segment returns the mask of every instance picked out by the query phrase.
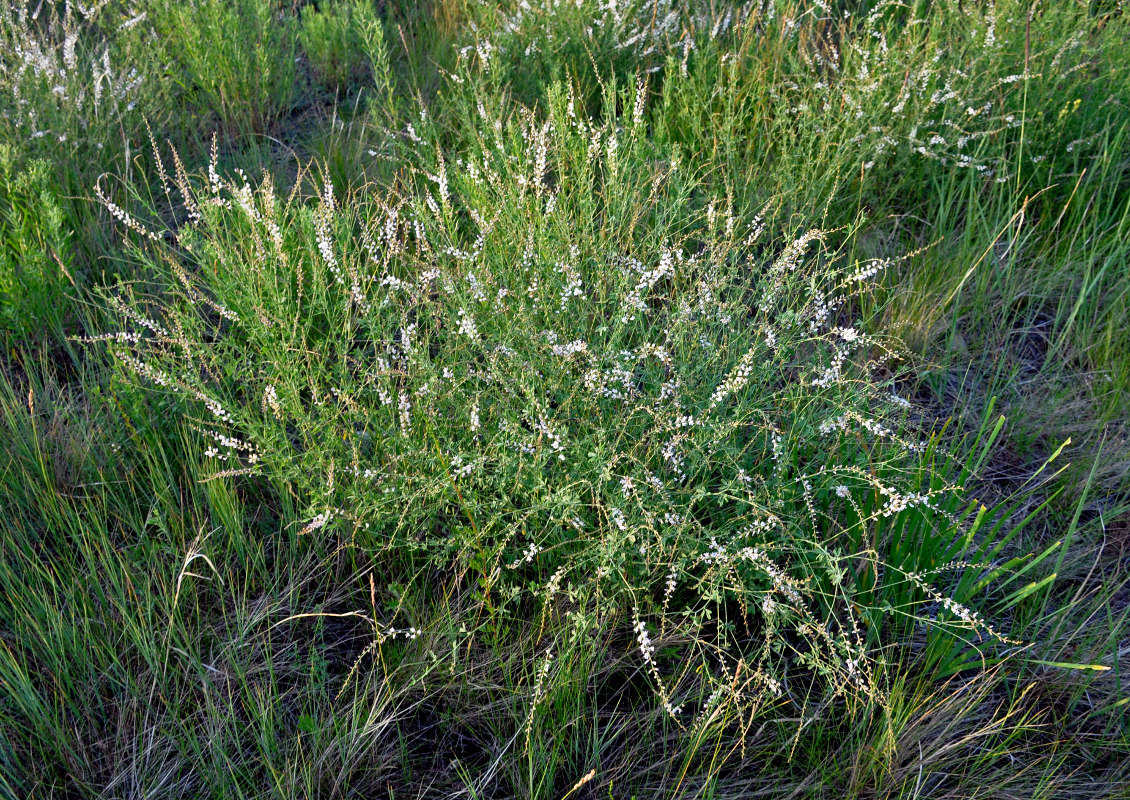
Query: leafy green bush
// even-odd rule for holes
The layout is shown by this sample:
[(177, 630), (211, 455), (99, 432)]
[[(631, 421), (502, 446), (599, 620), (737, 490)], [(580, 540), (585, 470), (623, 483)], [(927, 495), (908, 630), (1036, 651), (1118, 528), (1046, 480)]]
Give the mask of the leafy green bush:
[(181, 81), (188, 90), (199, 95), (207, 109), (217, 113), (224, 127), (234, 133), (261, 133), (294, 106), (300, 89), (296, 65), (297, 45), (293, 19), (284, 15), (277, 2), (262, 0), (192, 0), (174, 5), (164, 12), (161, 24), (170, 40), (169, 49), (181, 62), (184, 72)]
[(362, 17), (372, 17), (371, 3), (366, 0), (338, 0), (317, 5), (307, 5), (302, 9), (299, 39), (315, 73), (328, 89), (344, 91), (361, 75), (365, 62), (364, 41), (360, 28)]
[[(846, 302), (892, 262), (850, 263), (842, 259), (842, 232), (812, 230), (783, 239), (762, 214), (738, 214), (725, 196), (711, 196), (698, 175), (710, 165), (686, 163), (679, 152), (658, 150), (644, 137), (644, 93), (608, 91), (600, 121), (582, 119), (568, 90), (556, 87), (546, 116), (521, 108), (479, 113), (462, 121), (479, 139), (468, 151), (444, 156), (424, 122), (406, 159), (421, 182), (396, 196), (340, 203), (326, 184), (315, 205), (281, 201), (269, 183), (260, 188), (211, 176), (203, 186), (180, 179), (193, 225), (177, 231), (176, 252), (131, 217), (147, 269), (174, 277), (169, 300), (143, 304), (115, 300), (128, 326), (106, 337), (120, 362), (136, 375), (197, 404), (217, 473), (265, 475), (309, 501), (308, 536), (339, 532), (361, 550), (389, 554), (386, 579), (408, 582), (426, 565), (461, 593), (471, 581), (490, 616), (527, 629), (541, 619), (540, 654), (582, 642), (596, 629), (633, 637), (656, 695), (679, 725), (708, 724), (782, 693), (799, 702), (810, 691), (874, 700), (884, 691), (864, 625), (878, 633), (884, 612), (852, 576), (866, 568), (938, 605), (937, 622), (994, 634), (976, 614), (927, 584), (946, 564), (919, 574), (882, 561), (870, 534), (889, 518), (914, 513), (914, 535), (952, 537), (961, 523), (941, 505), (958, 487), (944, 480), (922, 483), (929, 448), (907, 419), (908, 403), (892, 392), (900, 360), (890, 341), (861, 332), (845, 314)], [(546, 660), (533, 693), (536, 706), (553, 672)], [(378, 626), (378, 637), (405, 632)]]
[(12, 147), (0, 143), (0, 333), (23, 339), (38, 338), (48, 331), (61, 336), (63, 311), (62, 301), (67, 278), (70, 232), (65, 228), (64, 216), (53, 187), (50, 165), (41, 159), (20, 164)]

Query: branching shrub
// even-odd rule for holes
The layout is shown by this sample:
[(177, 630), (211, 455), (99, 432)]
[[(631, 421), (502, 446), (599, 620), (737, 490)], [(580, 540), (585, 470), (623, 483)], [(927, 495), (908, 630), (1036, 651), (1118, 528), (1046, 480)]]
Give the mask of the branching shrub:
[(302, 10), (299, 39), (315, 73), (329, 90), (344, 90), (349, 88), (350, 82), (360, 76), (365, 60), (364, 41), (361, 30), (362, 22), (374, 19), (369, 0), (341, 0), (337, 2), (306, 5)]
[(24, 164), (18, 162), (13, 147), (0, 143), (0, 332), (21, 338), (38, 337), (47, 329), (61, 331), (62, 301), (69, 258), (69, 233), (66, 229), (64, 215), (52, 186), (48, 164), (40, 159)]
[(300, 89), (295, 61), (297, 45), (293, 19), (285, 16), (274, 0), (193, 0), (173, 6), (163, 15), (162, 26), (170, 41), (170, 49), (181, 62), (184, 72), (182, 80), (188, 90), (199, 94), (206, 108), (217, 113), (225, 128), (238, 133), (261, 132), (293, 107)]
[[(883, 563), (871, 535), (882, 521), (914, 513), (930, 535), (953, 537), (959, 522), (943, 508), (958, 487), (928, 481), (927, 445), (892, 386), (902, 369), (894, 342), (862, 332), (849, 315), (850, 302), (889, 262), (849, 262), (841, 255), (848, 231), (781, 232), (768, 210), (737, 209), (702, 180), (715, 165), (658, 148), (645, 136), (644, 85), (604, 95), (604, 112), (596, 122), (580, 114), (570, 89), (557, 85), (545, 112), (482, 101), (461, 124), (474, 145), (445, 155), (425, 113), (406, 144), (404, 182), (396, 195), (342, 201), (323, 183), (313, 205), (210, 169), (205, 180), (191, 179), (178, 164), (173, 177), (191, 222), (169, 231), (137, 220), (103, 193), (103, 201), (137, 238), (137, 253), (154, 273), (170, 276), (167, 294), (149, 301), (124, 293), (114, 299), (125, 327), (103, 337), (129, 372), (196, 405), (217, 474), (263, 474), (309, 501), (307, 537), (339, 534), (361, 551), (388, 555), (386, 581), (408, 580), (424, 566), (453, 592), (476, 590), (480, 606), (540, 632), (539, 653), (609, 628), (623, 631), (661, 703), (680, 726), (709, 725), (784, 694), (799, 704), (810, 695), (881, 699), (881, 620), (915, 608), (878, 608), (860, 578), (913, 586), (912, 597), (935, 604), (934, 622), (995, 635), (982, 619), (930, 583), (937, 575)], [(536, 673), (531, 720), (554, 675), (547, 657)]]

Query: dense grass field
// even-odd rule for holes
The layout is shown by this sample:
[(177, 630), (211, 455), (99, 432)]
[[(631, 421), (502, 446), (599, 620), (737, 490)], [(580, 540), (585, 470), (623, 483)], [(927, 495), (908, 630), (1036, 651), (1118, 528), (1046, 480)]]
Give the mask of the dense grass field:
[(692, 798), (1130, 798), (1130, 44), (1123, 2), (720, 0), (14, 0), (1, 0), (0, 42), (0, 797), (23, 798)]

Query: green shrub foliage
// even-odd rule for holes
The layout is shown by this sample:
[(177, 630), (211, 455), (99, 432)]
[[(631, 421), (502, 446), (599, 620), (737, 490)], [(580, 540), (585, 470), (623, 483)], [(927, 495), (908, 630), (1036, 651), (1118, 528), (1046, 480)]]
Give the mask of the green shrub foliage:
[[(406, 138), (403, 156), (412, 176), (400, 194), (341, 203), (329, 184), (319, 184), (317, 203), (283, 202), (272, 186), (220, 178), (214, 166), (203, 183), (178, 176), (192, 223), (176, 231), (177, 248), (109, 203), (141, 235), (139, 252), (175, 263), (174, 300), (151, 305), (118, 299), (128, 325), (106, 339), (132, 373), (196, 403), (217, 473), (263, 473), (312, 500), (305, 536), (341, 535), (359, 550), (392, 555), (389, 580), (406, 580), (424, 564), (441, 571), (455, 590), (475, 577), (482, 602), (501, 615), (522, 608), (541, 625), (546, 647), (611, 626), (630, 633), (657, 696), (681, 725), (710, 718), (717, 702), (755, 708), (766, 696), (819, 690), (856, 698), (882, 692), (874, 680), (855, 562), (877, 556), (848, 545), (881, 519), (913, 511), (951, 532), (956, 522), (940, 505), (952, 486), (914, 491), (926, 447), (907, 421), (906, 402), (892, 390), (899, 359), (891, 344), (852, 325), (849, 302), (888, 262), (847, 263), (835, 247), (845, 232), (811, 230), (785, 237), (764, 213), (740, 211), (702, 179), (705, 167), (653, 146), (644, 136), (645, 84), (609, 91), (599, 121), (582, 119), (569, 89), (557, 86), (546, 114), (504, 105), (465, 121), (476, 145), (445, 156), (425, 121)], [(941, 600), (922, 575), (890, 568), (884, 578), (919, 586), (921, 598)], [(992, 632), (968, 610), (950, 601), (946, 612), (956, 623)]]

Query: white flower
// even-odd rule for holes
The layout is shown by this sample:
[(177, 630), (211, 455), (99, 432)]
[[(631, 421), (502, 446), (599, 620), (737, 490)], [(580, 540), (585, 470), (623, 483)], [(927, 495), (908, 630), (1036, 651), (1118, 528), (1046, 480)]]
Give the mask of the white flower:
[(459, 309), (458, 314), (460, 318), (459, 326), (458, 330), (460, 334), (464, 335), (473, 340), (478, 339), (478, 333), (476, 324), (472, 316), (467, 313), (464, 309)]
[(641, 620), (637, 616), (633, 626), (636, 633), (641, 653), (645, 662), (650, 664), (654, 655), (656, 649), (650, 637), (646, 627), (646, 623)]

